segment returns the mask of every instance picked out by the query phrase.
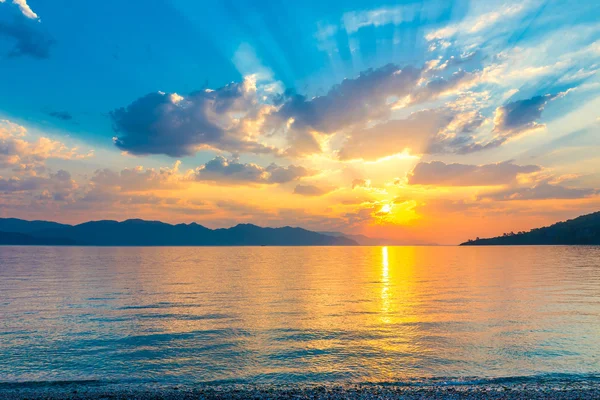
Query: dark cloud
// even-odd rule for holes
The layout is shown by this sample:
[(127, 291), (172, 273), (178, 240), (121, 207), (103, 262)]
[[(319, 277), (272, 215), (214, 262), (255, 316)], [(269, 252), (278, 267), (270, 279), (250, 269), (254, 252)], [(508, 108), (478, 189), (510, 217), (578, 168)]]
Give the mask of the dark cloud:
[(482, 198), (497, 200), (532, 200), (555, 199), (578, 199), (588, 197), (598, 193), (598, 190), (585, 188), (570, 188), (557, 184), (553, 184), (546, 182), (542, 182), (532, 187), (515, 188), (483, 195)]
[(390, 96), (404, 96), (410, 93), (420, 78), (421, 70), (413, 67), (406, 67), (402, 69), (392, 63), (377, 69), (370, 69), (361, 73), (357, 78), (345, 79), (339, 84), (332, 87), (326, 95), (309, 99), (303, 95), (288, 93), (280, 99), (282, 103), (281, 108), (271, 117), (278, 121), (278, 125), (282, 123), (286, 124), (292, 119), (291, 129), (306, 131), (315, 131), (327, 134), (333, 133), (343, 128), (372, 119), (388, 117), (390, 107), (387, 101)]
[(68, 121), (73, 119), (73, 117), (69, 112), (63, 111), (55, 111), (47, 113), (51, 116), (55, 118), (60, 119), (64, 121)]
[(50, 50), (55, 42), (43, 29), (38, 20), (26, 17), (18, 8), (8, 4), (0, 3), (0, 14), (5, 14), (0, 16), (0, 35), (8, 38), (14, 41), (14, 45), (8, 54), (9, 57), (13, 57), (28, 56), (39, 59), (47, 59), (50, 55)]
[(200, 148), (209, 148), (227, 151), (233, 153), (273, 153), (274, 149), (265, 146), (247, 138), (247, 134), (243, 131), (244, 122), (255, 118), (260, 108), (256, 101), (256, 91), (249, 83), (243, 82), (230, 84), (216, 90), (206, 90), (195, 92), (183, 97), (176, 94), (152, 93), (138, 99), (125, 108), (116, 109), (110, 113), (116, 133), (114, 140), (116, 146), (130, 153), (139, 155), (160, 154), (176, 157), (195, 154)]
[(408, 184), (447, 186), (480, 186), (509, 184), (515, 181), (518, 174), (527, 174), (540, 171), (541, 167), (534, 165), (527, 165), (523, 166), (517, 165), (510, 161), (495, 164), (477, 165), (472, 165), (455, 163), (449, 164), (439, 161), (423, 162), (416, 165), (408, 177)]
[(548, 95), (536, 96), (529, 99), (512, 102), (496, 109), (495, 124), (494, 131), (500, 133), (519, 133), (533, 128), (537, 126), (536, 121), (540, 119), (545, 106), (550, 101), (556, 98), (557, 95), (546, 94)]
[(251, 163), (241, 163), (234, 160), (228, 160), (220, 155), (211, 160), (197, 169), (194, 174), (194, 180), (199, 181), (209, 181), (226, 184), (237, 183), (262, 184), (280, 184), (290, 182), (312, 174), (312, 172), (303, 167), (299, 166), (291, 165), (287, 167), (282, 167), (275, 164), (270, 164), (267, 168)]
[(320, 196), (331, 192), (334, 188), (326, 187), (321, 187), (313, 185), (304, 185), (298, 184), (294, 190), (294, 194), (297, 194), (305, 196)]

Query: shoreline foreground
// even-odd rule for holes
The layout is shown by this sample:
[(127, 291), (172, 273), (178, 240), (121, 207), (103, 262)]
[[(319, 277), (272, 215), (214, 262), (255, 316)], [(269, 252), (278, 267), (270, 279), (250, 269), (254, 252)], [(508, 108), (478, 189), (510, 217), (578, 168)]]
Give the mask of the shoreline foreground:
[(600, 399), (600, 382), (592, 381), (575, 381), (563, 380), (554, 382), (455, 384), (432, 384), (414, 385), (392, 384), (312, 385), (305, 384), (209, 385), (109, 384), (101, 383), (0, 383), (0, 398), (7, 400), (36, 399), (52, 400), (65, 399), (73, 400), (82, 399), (138, 399), (142, 400), (221, 399), (344, 399), (352, 398), (365, 399), (564, 399)]

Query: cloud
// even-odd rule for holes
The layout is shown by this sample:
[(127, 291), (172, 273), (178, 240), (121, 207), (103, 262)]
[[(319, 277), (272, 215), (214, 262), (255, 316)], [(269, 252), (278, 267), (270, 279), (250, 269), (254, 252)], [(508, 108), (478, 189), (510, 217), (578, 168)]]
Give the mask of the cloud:
[[(24, 16), (30, 19), (38, 19), (38, 15), (29, 7), (26, 0), (12, 0), (12, 3), (18, 6), (23, 16)], [(6, 1), (4, 0), (0, 0), (0, 3), (4, 3)]]
[(47, 33), (43, 32), (37, 23), (22, 17), (18, 16), (11, 22), (4, 21), (0, 20), (0, 36), (4, 36), (13, 39), (15, 43), (12, 49), (7, 55), (10, 57), (30, 56), (39, 59), (47, 59), (50, 54), (50, 49), (55, 42)]
[[(199, 149), (210, 149), (230, 152), (233, 156), (243, 153), (266, 154), (297, 157), (320, 153), (327, 140), (321, 135), (365, 131), (370, 124), (389, 120), (394, 109), (435, 100), (440, 96), (460, 93), (477, 81), (477, 74), (459, 70), (445, 77), (432, 77), (428, 67), (418, 68), (411, 66), (399, 67), (393, 64), (364, 71), (354, 78), (345, 79), (322, 96), (309, 98), (289, 90), (280, 95), (281, 87), (269, 91), (270, 84), (257, 86), (257, 79), (267, 82), (274, 80), (269, 71), (257, 65), (257, 60), (253, 57), (237, 55), (258, 73), (248, 76), (242, 83), (233, 83), (216, 90), (205, 90), (184, 96), (174, 93), (151, 93), (136, 100), (128, 106), (110, 112), (116, 134), (115, 145), (121, 149), (136, 155), (163, 154), (175, 157), (195, 154)], [(353, 152), (351, 139), (340, 155)], [(475, 129), (484, 119), (472, 120)], [(461, 137), (461, 145), (470, 142)], [(402, 123), (390, 121), (391, 125)], [(386, 127), (380, 124), (377, 129)]]
[(36, 193), (35, 195), (38, 200), (46, 200), (63, 201), (72, 200), (75, 190), (79, 187), (71, 177), (70, 173), (64, 170), (60, 170), (55, 173), (51, 173), (47, 176), (30, 176), (18, 177), (14, 176), (7, 179), (0, 177), (0, 192), (9, 193), (21, 193), (25, 192)]
[(452, 121), (453, 116), (439, 110), (424, 110), (412, 114), (406, 119), (389, 121), (370, 128), (362, 129), (351, 132), (348, 138), (339, 151), (337, 156), (342, 160), (358, 159), (373, 160), (408, 150), (415, 154), (422, 154), (427, 152), (432, 142), (436, 141), (438, 132)]
[(354, 179), (352, 182), (352, 189), (364, 187), (362, 188), (369, 188), (371, 185), (371, 181), (367, 179)]
[(46, 160), (51, 158), (62, 159), (79, 159), (89, 157), (94, 153), (83, 154), (79, 153), (77, 147), (71, 148), (67, 147), (64, 143), (44, 137), (40, 137), (35, 141), (30, 141), (26, 139), (26, 135), (27, 131), (24, 127), (6, 120), (0, 120), (0, 168), (30, 169), (43, 167)]
[[(79, 210), (85, 210), (92, 209), (97, 212), (100, 208), (104, 212), (118, 210), (120, 206), (127, 205), (135, 206), (146, 205), (150, 205), (154, 206), (163, 205), (177, 204), (179, 199), (171, 197), (160, 197), (153, 193), (135, 192), (122, 192), (114, 188), (93, 185), (86, 188), (85, 192), (68, 205), (68, 209)], [(136, 210), (128, 208), (126, 216), (131, 218), (131, 212)]]
[(63, 111), (52, 111), (54, 112), (50, 112), (47, 114), (55, 118), (60, 119), (64, 121), (68, 121), (73, 119), (73, 117), (69, 112)]
[(409, 66), (402, 69), (392, 63), (380, 68), (364, 71), (357, 78), (345, 79), (339, 84), (332, 87), (326, 95), (309, 99), (299, 94), (287, 93), (280, 100), (281, 106), (271, 119), (277, 127), (287, 126), (289, 129), (330, 134), (352, 125), (374, 119), (388, 117), (390, 109), (388, 97), (395, 96), (401, 97), (409, 94), (417, 83), (421, 74), (420, 70)]
[(415, 166), (413, 170), (407, 176), (409, 184), (414, 185), (459, 186), (477, 186), (500, 185), (509, 184), (515, 181), (519, 174), (528, 174), (540, 171), (541, 167), (534, 165), (527, 165), (523, 166), (517, 165), (510, 161), (495, 164), (477, 165), (471, 165), (455, 163), (449, 164), (439, 161), (421, 162)]
[(293, 193), (296, 194), (306, 196), (322, 196), (334, 190), (330, 187), (321, 187), (313, 185), (304, 185), (298, 184), (295, 188)]
[(547, 103), (557, 97), (558, 95), (545, 94), (547, 95), (537, 96), (528, 99), (511, 102), (503, 106), (497, 108), (494, 120), (494, 131), (500, 133), (513, 135), (525, 131), (530, 130), (543, 125), (539, 125), (536, 121), (541, 118), (542, 113)]
[(408, 66), (401, 68), (393, 64), (389, 64), (380, 68), (364, 71), (358, 77), (344, 80), (338, 85), (333, 86), (327, 94), (309, 99), (304, 96), (288, 92), (279, 99), (277, 110), (268, 116), (265, 130), (271, 134), (282, 132), (287, 135), (290, 148), (287, 153), (293, 155), (303, 155), (320, 152), (321, 148), (315, 135), (321, 134), (328, 135), (351, 129), (359, 131), (372, 122), (389, 120), (393, 108), (398, 108), (434, 100), (440, 96), (459, 92), (477, 81), (477, 75), (463, 71), (458, 71), (448, 77), (436, 77), (430, 80), (426, 75), (427, 70)]
[(462, 113), (443, 108), (441, 109), (423, 110), (411, 114), (408, 118), (400, 120), (391, 120), (369, 128), (352, 131), (338, 152), (339, 159), (344, 160), (358, 159), (373, 160), (408, 151), (413, 154), (461, 153), (470, 151), (470, 147), (476, 145), (471, 132), (480, 127), (484, 120), (479, 113), (475, 112)]
[(13, 177), (6, 179), (0, 177), (0, 191), (5, 192), (15, 192), (35, 190), (40, 188), (44, 179), (36, 176), (30, 177), (25, 177), (25, 180), (18, 177)]
[(482, 195), (481, 198), (504, 201), (513, 200), (533, 200), (556, 199), (578, 199), (588, 197), (598, 193), (598, 190), (586, 188), (570, 188), (557, 184), (553, 184), (546, 182), (542, 182), (532, 187), (514, 188)]
[[(77, 210), (89, 209), (92, 203), (94, 208), (103, 207), (105, 212), (110, 209), (118, 209), (120, 205), (168, 205), (177, 204), (181, 199), (173, 197), (167, 197), (159, 194), (169, 194), (173, 191), (185, 188), (185, 176), (179, 172), (180, 161), (176, 161), (172, 167), (164, 167), (157, 169), (139, 166), (132, 168), (126, 168), (118, 172), (107, 168), (96, 170), (79, 192), (74, 202), (69, 205), (70, 209)], [(128, 208), (128, 212), (134, 211)]]
[(304, 167), (292, 165), (286, 167), (282, 167), (275, 164), (270, 164), (267, 168), (251, 163), (240, 163), (234, 160), (228, 160), (222, 156), (218, 156), (196, 169), (193, 173), (193, 179), (197, 181), (209, 181), (221, 183), (276, 184), (280, 184), (298, 180), (313, 173)]
[(459, 70), (447, 78), (436, 78), (431, 80), (424, 85), (416, 88), (410, 96), (409, 104), (417, 104), (436, 99), (438, 97), (447, 94), (456, 92), (469, 87), (476, 83), (479, 75), (463, 70)]
[(127, 168), (118, 172), (108, 169), (97, 170), (89, 181), (97, 187), (109, 188), (124, 192), (173, 189), (177, 187), (181, 177), (179, 173), (179, 167), (180, 163), (178, 160), (172, 168), (164, 168), (156, 169), (139, 166), (132, 168)]
[(181, 96), (175, 93), (168, 94), (163, 92), (151, 93), (136, 100), (127, 107), (114, 110), (110, 113), (116, 133), (114, 143), (119, 148), (135, 155), (162, 154), (174, 157), (192, 155), (202, 148), (216, 149), (236, 153), (274, 153), (274, 149), (259, 143), (253, 137), (249, 137), (245, 129), (246, 125), (259, 117), (262, 106), (257, 103), (255, 82), (250, 78), (240, 83), (232, 83), (219, 89), (198, 91), (186, 96)]
[(564, 95), (566, 93), (561, 93), (556, 95), (549, 94), (540, 96), (536, 96), (529, 99), (511, 102), (503, 106), (497, 108), (494, 117), (494, 127), (492, 136), (481, 141), (471, 141), (463, 144), (457, 149), (456, 153), (461, 154), (471, 153), (501, 146), (507, 141), (529, 131), (546, 126), (537, 122), (541, 117), (543, 111), (547, 103), (556, 98)]

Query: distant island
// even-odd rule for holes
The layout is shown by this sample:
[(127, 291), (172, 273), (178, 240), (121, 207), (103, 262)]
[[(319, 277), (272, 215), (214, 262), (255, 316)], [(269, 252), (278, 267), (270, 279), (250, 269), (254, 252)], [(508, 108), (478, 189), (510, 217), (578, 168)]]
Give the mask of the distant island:
[(87, 222), (77, 225), (69, 225), (46, 221), (29, 221), (12, 218), (0, 218), (0, 245), (49, 245), (102, 246), (267, 246), (353, 246), (360, 245), (355, 240), (342, 236), (333, 236), (294, 227), (265, 228), (250, 224), (240, 224), (230, 228), (220, 229), (210, 229), (196, 223), (171, 225), (163, 222), (132, 219), (121, 222), (108, 220)]
[(527, 232), (520, 232), (516, 233), (512, 232), (496, 237), (471, 240), (461, 244), (461, 246), (488, 245), (600, 245), (600, 212), (596, 212), (562, 222), (557, 223), (550, 226), (533, 229)]

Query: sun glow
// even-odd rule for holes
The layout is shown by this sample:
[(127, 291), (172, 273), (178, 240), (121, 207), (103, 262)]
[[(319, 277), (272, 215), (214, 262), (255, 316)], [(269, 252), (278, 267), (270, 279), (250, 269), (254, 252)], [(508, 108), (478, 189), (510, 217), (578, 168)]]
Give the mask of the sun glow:
[(392, 205), (390, 204), (387, 204), (383, 205), (379, 212), (379, 213), (383, 214), (387, 214), (391, 213), (392, 209)]
[(383, 204), (380, 209), (374, 212), (373, 216), (377, 224), (383, 225), (386, 224), (391, 224), (404, 225), (409, 223), (414, 220), (419, 218), (419, 217), (415, 210), (417, 203), (412, 200), (399, 203), (392, 202)]

